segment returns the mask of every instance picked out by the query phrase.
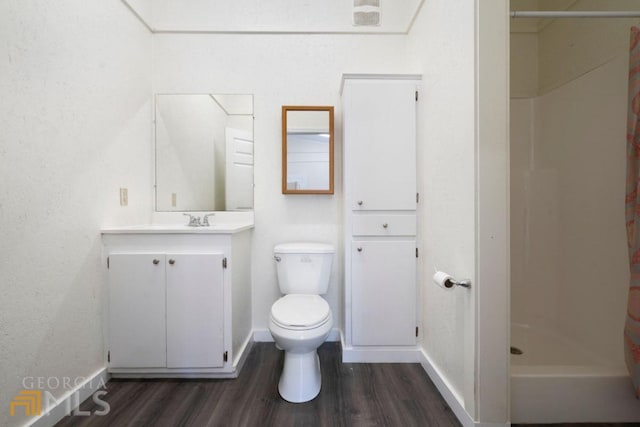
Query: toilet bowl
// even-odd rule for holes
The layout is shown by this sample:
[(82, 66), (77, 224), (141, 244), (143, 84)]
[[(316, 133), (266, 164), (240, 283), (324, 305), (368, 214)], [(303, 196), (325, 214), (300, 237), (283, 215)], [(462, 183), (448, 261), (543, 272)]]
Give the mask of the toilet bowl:
[(327, 292), (333, 249), (330, 245), (307, 243), (278, 245), (274, 249), (274, 257), (277, 263), (278, 279), (281, 291), (286, 294), (276, 301), (271, 308), (269, 323), (269, 329), (277, 346), (285, 352), (283, 370), (279, 379), (278, 389), (282, 398), (293, 403), (300, 403), (312, 400), (319, 394), (321, 387), (321, 372), (317, 349), (327, 338), (333, 325), (333, 318), (329, 305), (319, 294)]
[[(275, 341), (280, 348), (285, 351), (285, 360), (278, 386), (279, 394), (286, 400), (293, 403), (299, 403), (311, 400), (319, 394), (321, 387), (321, 372), (317, 349), (327, 338), (333, 325), (333, 318), (328, 305), (325, 300), (318, 296), (312, 295), (287, 295), (277, 301), (272, 309), (269, 326), (270, 331)], [(297, 324), (291, 324), (291, 317), (283, 316), (282, 309), (289, 306), (293, 307), (308, 306), (310, 301), (300, 302), (299, 298), (307, 299), (312, 296), (318, 298), (317, 303), (324, 303), (323, 309), (326, 309), (326, 314), (323, 319), (316, 318), (299, 322), (301, 316), (297, 316)]]

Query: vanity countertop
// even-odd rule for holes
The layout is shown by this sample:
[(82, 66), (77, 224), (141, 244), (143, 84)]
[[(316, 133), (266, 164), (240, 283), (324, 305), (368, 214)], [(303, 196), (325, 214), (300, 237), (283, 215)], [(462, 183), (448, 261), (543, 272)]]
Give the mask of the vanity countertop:
[(254, 227), (253, 223), (245, 222), (239, 222), (237, 223), (215, 223), (209, 226), (203, 227), (192, 227), (182, 224), (148, 224), (128, 226), (123, 226), (104, 228), (101, 231), (102, 234), (232, 234), (247, 230)]

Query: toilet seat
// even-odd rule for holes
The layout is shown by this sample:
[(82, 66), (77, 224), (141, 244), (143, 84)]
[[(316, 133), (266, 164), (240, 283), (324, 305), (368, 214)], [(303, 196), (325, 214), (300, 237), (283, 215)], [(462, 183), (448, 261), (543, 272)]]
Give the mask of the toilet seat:
[(271, 309), (271, 318), (275, 324), (285, 329), (298, 330), (307, 330), (316, 328), (327, 322), (330, 318), (330, 308), (327, 302), (323, 298), (317, 295), (291, 294), (283, 297), (274, 303)]

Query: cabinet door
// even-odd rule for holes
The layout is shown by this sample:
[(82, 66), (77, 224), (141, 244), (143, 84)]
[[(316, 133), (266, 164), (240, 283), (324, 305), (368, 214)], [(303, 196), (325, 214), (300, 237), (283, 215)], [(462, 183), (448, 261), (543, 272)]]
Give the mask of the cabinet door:
[(151, 253), (122, 253), (109, 255), (108, 281), (109, 285), (109, 337), (110, 367), (127, 368), (131, 367), (144, 368), (164, 367), (166, 363), (165, 330), (165, 280), (164, 255)]
[(215, 253), (205, 254), (167, 254), (167, 368), (190, 368), (223, 367), (223, 319), (224, 315), (223, 294), (223, 254)]
[(397, 346), (408, 345), (415, 345), (416, 309), (416, 272), (415, 241), (352, 241), (351, 255), (352, 269), (351, 287), (352, 297), (352, 344), (357, 345)]
[(345, 113), (345, 143), (349, 153), (347, 174), (351, 184), (350, 207), (355, 210), (416, 210), (416, 105), (415, 96), (416, 86), (414, 82), (358, 82), (351, 85)]

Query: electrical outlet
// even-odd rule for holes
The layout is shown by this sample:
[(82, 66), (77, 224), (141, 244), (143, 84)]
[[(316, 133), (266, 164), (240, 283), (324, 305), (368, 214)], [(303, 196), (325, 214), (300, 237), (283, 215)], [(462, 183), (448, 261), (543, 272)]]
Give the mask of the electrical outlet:
[(171, 199), (171, 203), (172, 207), (176, 207), (177, 205), (177, 195), (176, 193), (172, 193)]
[(127, 206), (128, 204), (128, 189), (126, 188), (120, 188), (120, 205), (123, 206)]

